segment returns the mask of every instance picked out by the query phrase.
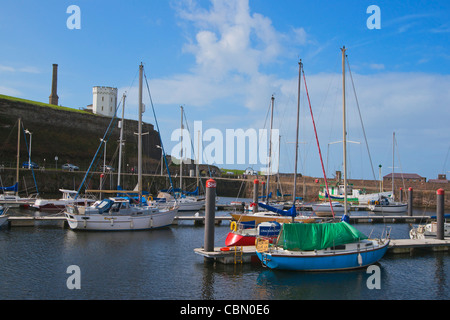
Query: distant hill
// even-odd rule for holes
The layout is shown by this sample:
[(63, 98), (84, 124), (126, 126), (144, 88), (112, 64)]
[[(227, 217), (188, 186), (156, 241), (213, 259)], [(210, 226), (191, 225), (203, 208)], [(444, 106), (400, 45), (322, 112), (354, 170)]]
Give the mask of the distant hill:
[[(32, 133), (32, 160), (41, 166), (53, 169), (56, 164), (54, 156), (58, 156), (58, 167), (65, 163), (72, 163), (79, 166), (81, 170), (86, 170), (95, 154), (102, 138), (112, 118), (95, 115), (85, 111), (17, 98), (4, 95), (0, 95), (0, 164), (7, 166), (16, 163), (17, 135), (17, 126), (18, 118), (22, 119), (23, 127)], [(143, 136), (143, 150), (144, 172), (151, 173), (155, 171), (161, 156), (161, 150), (155, 147), (160, 144), (158, 132), (154, 130), (153, 125), (143, 123), (143, 132), (150, 132)], [(137, 165), (137, 137), (134, 133), (138, 126), (137, 121), (131, 120), (125, 120), (124, 130), (125, 148), (123, 161), (125, 166), (130, 169)], [(117, 169), (119, 131), (116, 120), (112, 125), (113, 129), (107, 145), (107, 161)], [(21, 163), (28, 160), (27, 152), (23, 133), (21, 133), (21, 144), (20, 159)], [(102, 165), (103, 162), (103, 148), (100, 155)], [(31, 136), (27, 135), (28, 143)]]

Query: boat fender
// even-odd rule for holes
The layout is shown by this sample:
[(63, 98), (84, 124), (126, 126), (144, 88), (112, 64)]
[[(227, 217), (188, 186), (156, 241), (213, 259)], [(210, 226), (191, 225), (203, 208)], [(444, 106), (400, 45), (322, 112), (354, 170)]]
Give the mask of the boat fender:
[(362, 266), (363, 263), (361, 254), (359, 252), (358, 255), (358, 262), (359, 266)]
[(237, 226), (236, 221), (232, 221), (230, 225), (230, 229), (231, 231), (235, 231), (237, 230)]

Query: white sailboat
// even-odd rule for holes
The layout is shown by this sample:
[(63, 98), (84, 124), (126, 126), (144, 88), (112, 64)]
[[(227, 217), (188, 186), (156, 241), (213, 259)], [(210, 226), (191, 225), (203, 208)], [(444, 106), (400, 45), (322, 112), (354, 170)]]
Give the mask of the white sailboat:
[[(425, 224), (413, 226), (409, 232), (411, 240), (412, 239), (425, 239), (431, 237), (436, 237), (438, 228), (437, 221), (432, 221), (430, 222)], [(444, 237), (450, 237), (450, 222), (445, 221), (444, 224)], [(444, 214), (444, 219), (446, 219), (450, 218), (450, 214), (446, 214), (445, 216)], [(431, 218), (436, 220), (436, 216), (432, 216)]]
[(0, 191), (4, 192), (0, 196), (0, 205), (5, 205), (9, 207), (27, 207), (31, 205), (35, 202), (37, 196), (38, 195), (34, 194), (29, 197), (23, 197), (19, 196), (18, 189), (19, 182), (20, 148), (20, 139), (22, 126), (21, 121), (21, 118), (18, 119), (17, 153), (16, 159), (16, 181), (13, 186), (7, 187), (0, 186)]
[(104, 193), (111, 193), (138, 194), (139, 199), (136, 205), (132, 199), (121, 197), (112, 197), (96, 202), (90, 206), (79, 206), (73, 205), (67, 206), (65, 213), (70, 228), (80, 230), (116, 231), (117, 230), (142, 230), (158, 228), (167, 226), (171, 224), (178, 211), (178, 206), (167, 209), (160, 209), (156, 207), (142, 204), (142, 115), (143, 111), (142, 94), (143, 67), (142, 63), (139, 67), (139, 111), (138, 134), (138, 186), (137, 191), (107, 191), (103, 190)]
[(205, 198), (199, 198), (192, 196), (183, 196), (179, 198), (175, 199), (172, 195), (166, 192), (160, 192), (158, 195), (157, 200), (152, 200), (148, 203), (159, 208), (169, 208), (175, 205), (179, 207), (178, 211), (197, 211), (202, 209), (205, 203)]
[(394, 158), (395, 150), (395, 131), (393, 134), (393, 146), (392, 179), (392, 196), (390, 197), (380, 196), (379, 199), (370, 201), (368, 207), (370, 211), (377, 213), (399, 213), (406, 212), (408, 207), (407, 203), (398, 202), (394, 200), (394, 189), (395, 191), (394, 182), (394, 170), (395, 156)]
[(32, 207), (40, 211), (59, 211), (64, 209), (68, 205), (74, 204), (83, 205), (87, 203), (91, 204), (95, 202), (95, 200), (87, 197), (79, 198), (75, 199), (77, 192), (76, 190), (60, 189), (58, 190), (63, 193), (61, 199), (44, 199), (40, 198), (35, 201)]
[[(180, 183), (180, 187), (179, 192), (172, 192), (176, 195), (176, 199), (170, 192), (160, 191), (156, 199), (150, 199), (151, 205), (161, 208), (166, 208), (171, 207), (175, 204), (179, 205), (178, 206), (178, 211), (197, 211), (203, 208), (205, 204), (205, 198), (203, 197), (193, 196), (187, 195), (183, 193), (183, 127), (183, 115), (184, 111), (182, 106), (180, 106), (181, 112), (180, 137), (181, 152), (180, 153), (180, 175), (179, 179)], [(197, 195), (198, 193), (199, 182), (198, 175), (198, 165), (197, 167)]]
[(341, 202), (335, 201), (331, 202), (331, 206), (329, 202), (324, 202), (312, 203), (311, 205), (312, 209), (316, 215), (320, 217), (324, 217), (333, 216), (333, 212), (336, 213), (344, 213), (344, 206)]

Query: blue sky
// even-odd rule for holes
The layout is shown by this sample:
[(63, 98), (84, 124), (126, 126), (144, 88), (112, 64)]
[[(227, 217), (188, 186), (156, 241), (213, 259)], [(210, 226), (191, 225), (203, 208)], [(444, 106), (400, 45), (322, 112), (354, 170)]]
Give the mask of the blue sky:
[[(190, 129), (195, 121), (202, 121), (204, 131), (211, 127), (225, 133), (226, 129), (268, 129), (266, 118), (271, 96), (275, 96), (274, 127), (279, 129), (281, 137), (280, 172), (293, 172), (297, 90), (298, 60), (302, 59), (323, 155), (329, 175), (342, 168), (342, 145), (329, 143), (342, 140), (341, 47), (346, 48), (376, 177), (379, 163), (383, 166), (383, 176), (392, 170), (392, 134), (396, 133), (397, 146), (395, 164), (395, 172), (417, 173), (428, 178), (436, 178), (439, 173), (450, 173), (449, 147), (450, 93), (450, 1), (369, 1), (357, 0), (329, 1), (272, 0), (182, 1), (147, 0), (143, 1), (3, 1), (0, 12), (0, 36), (2, 43), (0, 54), (0, 93), (47, 103), (50, 94), (52, 63), (59, 64), (58, 94), (62, 105), (78, 109), (92, 103), (92, 87), (96, 85), (118, 87), (120, 96), (127, 90), (127, 118), (136, 119), (136, 93), (138, 64), (143, 61), (166, 150), (169, 154), (178, 141), (171, 141), (171, 133), (179, 127), (180, 105), (184, 106)], [(348, 139), (362, 144), (349, 144), (349, 177), (373, 179), (351, 81), (347, 73), (347, 107)], [(306, 95), (302, 88), (299, 172), (312, 176), (322, 176)], [(366, 21), (372, 15), (366, 12), (370, 4), (380, 7), (381, 29), (368, 29)], [(80, 7), (80, 29), (68, 29), (66, 23), (71, 14), (65, 12), (71, 4)], [(247, 168), (248, 164), (217, 164), (226, 168)], [(148, 107), (143, 120), (154, 124), (153, 116)]]

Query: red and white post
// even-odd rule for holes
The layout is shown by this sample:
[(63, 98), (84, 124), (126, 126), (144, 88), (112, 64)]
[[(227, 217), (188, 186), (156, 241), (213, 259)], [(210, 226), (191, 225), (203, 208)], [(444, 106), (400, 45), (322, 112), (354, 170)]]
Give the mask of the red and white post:
[(216, 187), (216, 181), (212, 179), (208, 179), (206, 183), (206, 191), (205, 214), (205, 228), (204, 247), (205, 252), (214, 252), (214, 233), (215, 223)]

